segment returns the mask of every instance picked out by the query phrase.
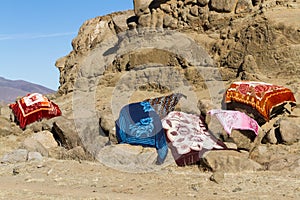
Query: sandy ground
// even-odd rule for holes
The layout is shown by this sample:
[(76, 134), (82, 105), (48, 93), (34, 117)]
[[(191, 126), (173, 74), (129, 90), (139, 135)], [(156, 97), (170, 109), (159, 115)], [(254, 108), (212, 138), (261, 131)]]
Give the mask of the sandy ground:
[(0, 165), (0, 198), (3, 199), (158, 199), (156, 198), (165, 199), (300, 199), (300, 174), (297, 172), (276, 172), (264, 171), (258, 172), (224, 173), (224, 179), (219, 183), (210, 180), (212, 172), (203, 172), (196, 166), (183, 167), (169, 166), (159, 171), (146, 173), (130, 173), (119, 171), (106, 167), (99, 163), (72, 161), (66, 161), (48, 159), (39, 163), (35, 162), (21, 163), (14, 165)]

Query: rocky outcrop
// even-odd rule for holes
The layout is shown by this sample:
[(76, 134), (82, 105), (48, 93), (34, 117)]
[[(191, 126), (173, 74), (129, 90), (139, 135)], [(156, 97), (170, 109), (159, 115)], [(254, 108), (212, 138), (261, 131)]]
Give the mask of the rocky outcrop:
[[(297, 16), (299, 3), (290, 1), (210, 0), (134, 0), (134, 10), (115, 13), (88, 20), (81, 27), (76, 38), (72, 42), (73, 49), (70, 54), (57, 60), (56, 65), (60, 72), (60, 85), (58, 93), (51, 98), (60, 106), (64, 116), (32, 124), (23, 132), (12, 123), (6, 108), (1, 111), (0, 122), (6, 126), (0, 128), (0, 138), (8, 137), (13, 134), (22, 136), (23, 141), (14, 146), (27, 150), (11, 153), (10, 159), (13, 163), (17, 153), (20, 161), (29, 160), (29, 152), (39, 160), (41, 156), (63, 159), (96, 159), (108, 166), (112, 166), (127, 171), (159, 169), (152, 161), (156, 152), (151, 149), (126, 145), (116, 145), (115, 122), (122, 106), (130, 102), (140, 101), (147, 98), (164, 95), (174, 91), (184, 92), (188, 100), (181, 101), (176, 109), (191, 113), (204, 114), (209, 110), (219, 106), (227, 84), (234, 80), (251, 80), (268, 81), (287, 77), (291, 79), (283, 82), (294, 91), (297, 99), (299, 99), (299, 67), (300, 37), (298, 23), (291, 20), (282, 22), (281, 11), (286, 10), (293, 16)], [(225, 142), (236, 151), (221, 151), (211, 152), (202, 158), (204, 165), (214, 171), (224, 170), (232, 172), (250, 170), (297, 170), (299, 163), (299, 109), (295, 108), (292, 116), (280, 116), (278, 121), (269, 123), (257, 138), (252, 132), (234, 130), (231, 135), (221, 131), (222, 127), (208, 122), (210, 131)], [(59, 145), (55, 147), (47, 148), (31, 136), (46, 131), (49, 138), (55, 139)], [(132, 168), (133, 163), (137, 168)], [(10, 160), (6, 156), (4, 160)]]
[[(134, 0), (134, 10), (116, 13), (88, 20), (81, 27), (77, 37), (72, 41), (73, 51), (68, 55), (58, 60), (56, 64), (60, 71), (60, 84), (58, 101), (63, 102), (63, 107), (67, 109), (68, 118), (76, 124), (67, 127), (72, 130), (60, 132), (68, 134), (70, 150), (78, 145), (90, 149), (96, 156), (101, 149), (94, 144), (86, 147), (85, 143), (93, 143), (90, 137), (99, 139), (102, 147), (106, 143), (101, 136), (108, 136), (112, 143), (116, 142), (114, 126), (114, 121), (118, 116), (118, 112), (123, 105), (129, 102), (141, 100), (145, 97), (163, 95), (178, 88), (199, 98), (211, 88), (218, 88), (217, 94), (212, 98), (214, 102), (212, 108), (216, 106), (221, 99), (224, 86), (214, 85), (214, 81), (249, 80), (268, 81), (268, 78), (295, 77), (299, 76), (299, 50), (300, 38), (297, 23), (290, 25), (281, 22), (280, 14), (272, 15), (274, 11), (288, 9), (293, 15), (293, 9), (297, 10), (297, 5), (290, 1), (213, 0)], [(224, 134), (223, 139), (228, 142), (232, 142), (240, 149), (251, 151), (256, 144), (253, 140), (253, 135), (239, 131), (235, 131), (230, 137)], [(262, 141), (272, 145), (280, 143), (275, 133), (278, 129), (273, 128), (268, 131)], [(296, 141), (287, 132), (282, 135), (288, 143)], [(74, 141), (71, 136), (77, 133), (71, 129), (82, 130)], [(194, 112), (199, 111), (196, 106), (187, 106), (189, 111)], [(58, 129), (56, 122), (53, 129)], [(283, 123), (281, 130), (285, 129)], [(66, 140), (61, 136), (61, 141)]]
[[(87, 21), (82, 25), (76, 38), (72, 41), (73, 51), (68, 55), (58, 60), (56, 64), (60, 71), (60, 83), (59, 94), (71, 93), (86, 55), (97, 46), (107, 44), (110, 39), (112, 44), (121, 42), (124, 35), (140, 34), (142, 29), (149, 29), (154, 31), (170, 29), (181, 32), (193, 39), (201, 45), (214, 61), (214, 65), (218, 68), (224, 80), (228, 80), (236, 78), (262, 80), (267, 74), (272, 77), (277, 77), (294, 76), (298, 74), (297, 62), (299, 63), (299, 45), (300, 38), (298, 29), (295, 22), (292, 29), (289, 24), (280, 23), (280, 15), (276, 18), (269, 16), (273, 11), (270, 9), (288, 9), (290, 5), (291, 15), (294, 11), (292, 10), (298, 6), (291, 1), (260, 1), (238, 0), (230, 1), (224, 0), (220, 1), (212, 0), (185, 1), (179, 0), (156, 0), (152, 1), (148, 0), (134, 0), (134, 11), (130, 11), (115, 13), (105, 16), (92, 19)], [(132, 52), (130, 57), (121, 55), (109, 64), (128, 64), (129, 59), (133, 65), (135, 52)], [(100, 70), (94, 75), (99, 77), (105, 72)], [(108, 52), (114, 52), (118, 47), (112, 49)], [(192, 82), (196, 82), (196, 76)]]
[(73, 51), (67, 56), (58, 59), (55, 65), (59, 69), (60, 73), (60, 81), (59, 94), (65, 94), (73, 91), (74, 82), (75, 82), (80, 65), (84, 59), (84, 56), (102, 42), (107, 41), (113, 38), (116, 38), (118, 33), (123, 32), (128, 29), (127, 24), (127, 20), (133, 15), (133, 11), (125, 11), (111, 14), (106, 16), (94, 18), (95, 19), (88, 20), (83, 24), (79, 30), (77, 37), (73, 39), (72, 43)]

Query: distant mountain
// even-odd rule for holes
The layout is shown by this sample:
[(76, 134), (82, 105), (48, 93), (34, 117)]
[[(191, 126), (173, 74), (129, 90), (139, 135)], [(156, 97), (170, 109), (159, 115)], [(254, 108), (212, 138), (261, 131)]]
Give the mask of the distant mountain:
[(21, 80), (9, 80), (2, 77), (0, 77), (0, 102), (10, 103), (15, 101), (17, 97), (23, 96), (29, 93), (33, 93), (35, 92), (43, 94), (47, 94), (54, 93), (55, 91), (40, 85)]

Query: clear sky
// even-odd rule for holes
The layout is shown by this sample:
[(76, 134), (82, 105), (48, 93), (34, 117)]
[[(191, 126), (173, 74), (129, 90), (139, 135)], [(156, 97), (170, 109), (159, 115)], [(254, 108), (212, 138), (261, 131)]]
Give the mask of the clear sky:
[(78, 31), (81, 25), (87, 20), (98, 16), (102, 16), (113, 12), (133, 9), (133, 0), (0, 0), (0, 76), (12, 80), (24, 80), (42, 85), (52, 89), (57, 90), (59, 83), (59, 70), (54, 66), (57, 59), (66, 55), (72, 50), (71, 43), (72, 39), (76, 37)]

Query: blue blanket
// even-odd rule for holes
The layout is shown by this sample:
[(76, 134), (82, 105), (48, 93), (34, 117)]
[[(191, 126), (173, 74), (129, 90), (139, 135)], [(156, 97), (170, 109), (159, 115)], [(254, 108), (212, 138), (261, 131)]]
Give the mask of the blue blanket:
[(141, 145), (145, 147), (156, 147), (158, 155), (157, 160), (157, 164), (162, 164), (167, 156), (168, 150), (164, 130), (162, 127), (160, 116), (157, 114), (149, 102), (142, 102), (129, 104), (125, 106), (121, 109), (119, 117), (115, 122), (116, 126), (116, 133), (117, 139), (119, 143), (125, 143), (135, 145)]

